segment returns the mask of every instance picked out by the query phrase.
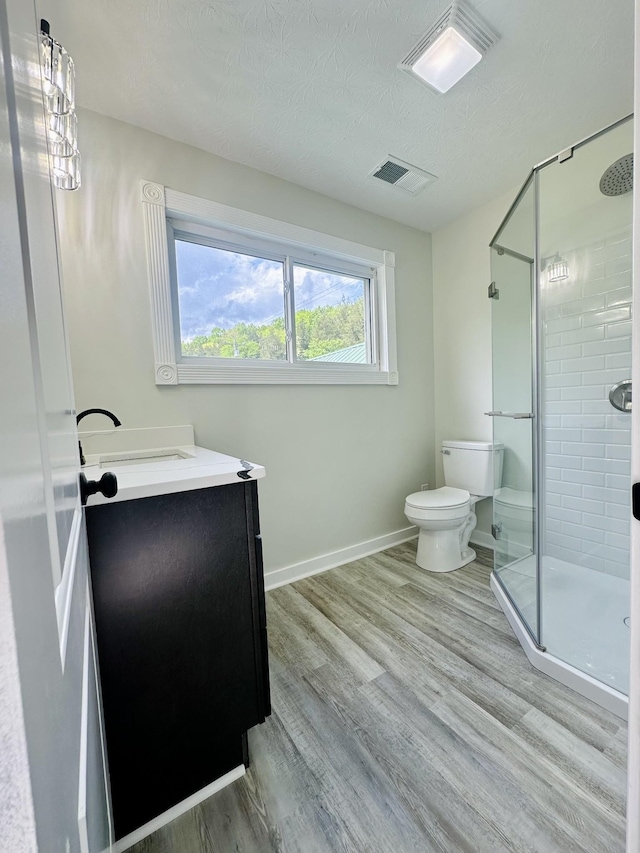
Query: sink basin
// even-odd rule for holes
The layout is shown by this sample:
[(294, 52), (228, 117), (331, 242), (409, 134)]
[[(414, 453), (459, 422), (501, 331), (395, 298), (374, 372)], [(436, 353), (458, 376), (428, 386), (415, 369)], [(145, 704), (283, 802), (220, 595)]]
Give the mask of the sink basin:
[(133, 451), (100, 455), (98, 464), (100, 468), (116, 467), (147, 464), (161, 462), (176, 461), (184, 459), (194, 459), (195, 455), (176, 448), (163, 448), (155, 450)]

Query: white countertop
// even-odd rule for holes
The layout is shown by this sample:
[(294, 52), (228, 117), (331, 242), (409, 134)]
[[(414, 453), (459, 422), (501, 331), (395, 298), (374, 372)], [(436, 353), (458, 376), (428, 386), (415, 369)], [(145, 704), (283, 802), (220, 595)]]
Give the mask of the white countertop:
[[(109, 500), (101, 494), (90, 496), (87, 502), (88, 506), (103, 504), (230, 484), (248, 482), (237, 473), (247, 470), (250, 479), (255, 480), (263, 478), (266, 472), (263, 466), (192, 444), (180, 444), (163, 440), (162, 429), (146, 430), (129, 430), (120, 429), (80, 434), (85, 451), (86, 463), (82, 470), (88, 480), (99, 480), (106, 471), (114, 473), (118, 481), (118, 494)], [(129, 449), (133, 452), (148, 451), (166, 452), (167, 448), (174, 449), (186, 457), (129, 464), (125, 460), (113, 461), (102, 458), (114, 454), (125, 455)], [(176, 434), (167, 432), (167, 437), (176, 438)], [(190, 433), (185, 433), (181, 438), (188, 437)], [(155, 442), (145, 445), (145, 441)]]

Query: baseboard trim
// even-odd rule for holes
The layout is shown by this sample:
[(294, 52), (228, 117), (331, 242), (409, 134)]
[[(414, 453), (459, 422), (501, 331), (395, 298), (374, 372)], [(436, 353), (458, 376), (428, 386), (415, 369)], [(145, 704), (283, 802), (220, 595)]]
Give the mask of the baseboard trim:
[(371, 555), (386, 549), (417, 538), (417, 527), (412, 526), (372, 539), (289, 566), (265, 574), (265, 590), (272, 590), (291, 583), (329, 570), (345, 564)]
[(524, 652), (532, 666), (581, 695), (613, 713), (625, 721), (628, 717), (628, 697), (616, 690), (572, 666), (539, 649), (534, 643), (531, 637), (522, 624), (519, 615), (492, 571), (490, 578), (490, 586)]
[(475, 544), (495, 551), (495, 545), (496, 545), (494, 537), (489, 533), (482, 531), (474, 530), (470, 538), (471, 544)]
[(245, 775), (246, 770), (244, 765), (240, 765), (226, 774), (150, 821), (116, 842), (113, 848), (114, 853), (122, 853), (137, 843), (191, 809), (228, 785)]

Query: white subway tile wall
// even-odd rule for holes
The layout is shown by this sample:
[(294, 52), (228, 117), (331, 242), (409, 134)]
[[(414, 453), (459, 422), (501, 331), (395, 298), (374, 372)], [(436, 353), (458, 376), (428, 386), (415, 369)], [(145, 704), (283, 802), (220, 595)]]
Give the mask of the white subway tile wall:
[(608, 399), (610, 386), (631, 377), (631, 227), (607, 234), (602, 242), (565, 255), (569, 265), (570, 279), (545, 285), (542, 291), (542, 308), (544, 325), (542, 390), (545, 509), (544, 552), (549, 556), (620, 577), (629, 578), (630, 482), (631, 416), (615, 411)]

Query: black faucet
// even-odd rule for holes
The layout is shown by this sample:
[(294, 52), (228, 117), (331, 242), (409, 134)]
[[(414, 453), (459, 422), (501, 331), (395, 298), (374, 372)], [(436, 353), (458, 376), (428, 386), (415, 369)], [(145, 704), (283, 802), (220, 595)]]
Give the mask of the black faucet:
[[(116, 428), (121, 426), (121, 421), (111, 412), (105, 409), (99, 408), (90, 408), (79, 413), (76, 417), (77, 426), (83, 418), (91, 414), (101, 414), (111, 419)], [(81, 442), (79, 441), (79, 446), (80, 462), (81, 466), (84, 465), (86, 461), (84, 456)]]

